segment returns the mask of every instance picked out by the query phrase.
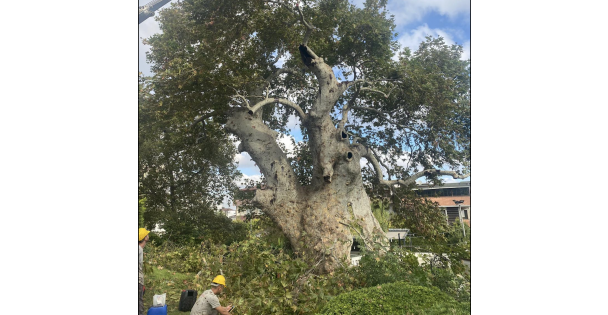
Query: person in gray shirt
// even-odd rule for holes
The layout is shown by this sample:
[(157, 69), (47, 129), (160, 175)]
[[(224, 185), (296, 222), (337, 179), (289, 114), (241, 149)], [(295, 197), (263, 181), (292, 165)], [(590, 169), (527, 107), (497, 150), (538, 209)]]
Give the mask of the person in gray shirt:
[(143, 296), (145, 291), (144, 282), (143, 259), (143, 249), (149, 239), (149, 231), (144, 228), (139, 228), (138, 232), (139, 240), (138, 247), (139, 255), (139, 259), (138, 274), (139, 272), (138, 281), (139, 282), (138, 289), (139, 290), (138, 313), (140, 315), (144, 315), (144, 307)]
[(213, 280), (211, 284), (211, 289), (205, 290), (197, 300), (192, 309), (190, 315), (218, 315), (218, 313), (224, 315), (230, 315), (229, 311), (232, 307), (232, 305), (228, 305), (227, 307), (222, 307), (219, 302), (217, 295), (221, 294), (225, 286), (225, 278), (221, 275), (217, 275)]

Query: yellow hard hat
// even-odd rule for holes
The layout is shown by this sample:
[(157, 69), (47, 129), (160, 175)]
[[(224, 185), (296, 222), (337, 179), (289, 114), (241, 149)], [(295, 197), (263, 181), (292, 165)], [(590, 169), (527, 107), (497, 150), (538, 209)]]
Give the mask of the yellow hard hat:
[(225, 277), (223, 275), (219, 275), (215, 277), (212, 282), (215, 283), (223, 285), (225, 288), (226, 286)]
[(139, 228), (139, 241), (141, 241), (151, 232), (149, 231), (144, 228)]

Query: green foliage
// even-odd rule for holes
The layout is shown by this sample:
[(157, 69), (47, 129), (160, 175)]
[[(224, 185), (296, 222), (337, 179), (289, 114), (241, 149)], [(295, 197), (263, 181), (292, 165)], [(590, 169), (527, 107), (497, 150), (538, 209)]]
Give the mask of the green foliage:
[(148, 243), (144, 249), (145, 259), (143, 261), (153, 267), (162, 269), (165, 268), (181, 273), (196, 272), (202, 267), (201, 260), (201, 247), (193, 245), (182, 246), (176, 245), (171, 242), (165, 242), (161, 245), (158, 245), (153, 241)]
[(420, 285), (430, 285), (427, 272), (423, 267), (419, 266), (418, 259), (413, 253), (396, 248), (383, 255), (380, 255), (374, 252), (364, 252), (364, 254), (359, 262), (358, 271), (360, 277), (361, 285), (365, 287), (374, 286), (381, 284), (399, 281), (405, 281)]
[(306, 186), (311, 184), (312, 175), (313, 171), (313, 164), (312, 157), (309, 146), (307, 141), (301, 141), (303, 142), (294, 143), (294, 156), (288, 158), (298, 179), (298, 181), (301, 185)]
[(226, 303), (237, 305), (236, 314), (312, 314), (318, 311), (323, 303), (332, 296), (351, 290), (356, 287), (357, 281), (353, 274), (354, 270), (347, 268), (342, 268), (331, 275), (319, 275), (315, 273), (315, 268), (307, 263), (307, 257), (294, 255), (291, 251), (287, 242), (282, 242), (277, 238), (278, 228), (271, 232), (266, 229), (270, 223), (256, 219), (251, 222), (251, 234), (247, 240), (227, 246), (206, 246), (202, 255), (203, 266), (195, 281), (196, 287), (202, 290), (208, 288), (209, 284), (214, 277), (222, 271), (227, 279), (227, 287), (225, 291)]
[(200, 235), (200, 231), (191, 231), (201, 224), (205, 229), (205, 222), (216, 222), (215, 212), (218, 205), (222, 204), (223, 198), (236, 187), (232, 180), (240, 175), (233, 161), (236, 150), (219, 124), (213, 121), (203, 122), (199, 125), (193, 125), (178, 118), (179, 114), (155, 91), (148, 79), (140, 77), (138, 150), (140, 206), (145, 208), (144, 219), (147, 228), (151, 229), (159, 222), (168, 233), (173, 233), (174, 237), (181, 238), (180, 233), (196, 237)]
[[(237, 190), (232, 180), (239, 175), (232, 160), (236, 151), (224, 125), (233, 110), (246, 106), (244, 97), (252, 104), (267, 97), (287, 97), (309, 114), (317, 100), (318, 83), (312, 72), (303, 66), (298, 47), (307, 33), (300, 14), (315, 27), (306, 44), (333, 69), (337, 79), (343, 82), (349, 76), (366, 80), (351, 86), (336, 103), (331, 112), (335, 122), (340, 121), (342, 110), (349, 104), (347, 132), (358, 138), (358, 143), (374, 149), (381, 155), (390, 179), (406, 179), (420, 168), (441, 168), (445, 165), (462, 172), (469, 170), (470, 148), (470, 63), (459, 59), (463, 47), (446, 44), (442, 38), (427, 38), (415, 52), (397, 47), (394, 19), (387, 10), (385, 0), (367, 0), (361, 9), (344, 0), (277, 1), (245, 0), (183, 0), (158, 13), (161, 32), (145, 40), (152, 47), (146, 57), (152, 66), (153, 77), (140, 78), (139, 111), (139, 167), (140, 195), (146, 196), (146, 224), (164, 223), (169, 238), (181, 243), (197, 243), (201, 237), (212, 238), (217, 219), (210, 215), (223, 198)], [(442, 226), (428, 204), (411, 202), (402, 194), (390, 201), (406, 215), (389, 222), (409, 228), (433, 242), (442, 242), (447, 227)], [(311, 185), (313, 154), (322, 148), (309, 147), (307, 129), (312, 125), (300, 124), (305, 143), (296, 145), (296, 156), (289, 159), (301, 186)], [(293, 108), (270, 103), (262, 109), (263, 122), (271, 129), (287, 134), (287, 120), (294, 112)], [(371, 185), (378, 180), (371, 169), (363, 169), (364, 180)], [(282, 67), (292, 71), (275, 77), (279, 68), (278, 57), (285, 57)], [(385, 191), (370, 189), (376, 197), (388, 197)], [(405, 156), (409, 158), (404, 167), (401, 158)], [(440, 180), (429, 175), (430, 180)], [(391, 59), (397, 53), (398, 60)]]
[(289, 254), (293, 254), (291, 245), (289, 241), (280, 228), (265, 214), (261, 214), (255, 218), (249, 219), (248, 224), (251, 237), (255, 236), (257, 238), (262, 237), (265, 244), (271, 248), (277, 250), (284, 251)]
[(173, 219), (167, 219), (162, 226), (166, 231), (161, 238), (161, 242), (168, 240), (169, 241), (178, 244), (199, 244), (203, 241), (213, 244), (227, 244), (242, 240), (246, 237), (247, 231), (245, 223), (233, 221), (222, 214), (212, 213), (205, 211), (185, 211), (174, 214)]
[[(182, 289), (195, 289), (200, 293), (209, 288), (210, 281), (217, 275), (223, 273), (228, 281), (225, 293), (220, 299), (222, 305), (236, 304), (235, 314), (317, 314), (327, 305), (327, 311), (334, 311), (333, 305), (347, 305), (341, 302), (342, 294), (366, 287), (376, 290), (377, 285), (384, 287), (393, 282), (400, 281), (409, 285), (428, 287), (430, 291), (416, 288), (414, 292), (427, 294), (429, 298), (414, 295), (396, 296), (413, 310), (419, 302), (428, 312), (411, 314), (442, 314), (455, 308), (458, 312), (466, 308), (466, 304), (456, 304), (452, 299), (464, 302), (470, 301), (470, 276), (458, 275), (450, 268), (418, 264), (418, 259), (413, 253), (395, 248), (383, 255), (363, 251), (364, 255), (356, 267), (343, 266), (331, 274), (319, 275), (315, 269), (315, 260), (302, 254), (296, 255), (278, 227), (265, 216), (246, 222), (247, 236), (245, 240), (227, 245), (215, 245), (206, 241), (198, 245), (181, 246), (167, 241), (159, 246), (153, 241), (144, 248), (146, 264), (150, 264), (150, 270), (146, 271), (146, 286), (156, 293), (165, 293), (176, 306)], [(389, 300), (396, 290), (389, 290), (393, 293), (381, 293), (382, 298), (372, 295), (368, 295), (367, 302), (385, 305), (385, 313), (394, 310), (383, 299)], [(449, 264), (456, 264), (456, 260), (449, 260)], [(437, 294), (438, 290), (443, 291), (445, 295)]]
[[(207, 117), (199, 127), (219, 130), (234, 106), (244, 105), (233, 97), (237, 94), (246, 96), (253, 102), (259, 100), (259, 86), (277, 70), (277, 55), (286, 58), (282, 67), (297, 70), (287, 75), (270, 80), (269, 93), (278, 96), (288, 96), (307, 113), (311, 109), (317, 96), (318, 84), (312, 73), (304, 68), (298, 49), (306, 31), (296, 7), (297, 2), (306, 20), (316, 26), (309, 39), (308, 46), (329, 65), (334, 68), (337, 78), (342, 81), (352, 74), (357, 79), (365, 78), (366, 82), (348, 90), (336, 105), (336, 113), (354, 97), (349, 117), (357, 118), (345, 129), (360, 138), (359, 142), (374, 148), (385, 157), (385, 164), (391, 168), (388, 175), (398, 179), (406, 178), (419, 168), (451, 166), (455, 170), (468, 171), (470, 154), (470, 61), (460, 60), (462, 46), (447, 45), (442, 38), (427, 38), (415, 52), (397, 47), (394, 19), (386, 9), (386, 1), (367, 0), (361, 9), (344, 0), (277, 1), (213, 0), (184, 0), (158, 13), (161, 31), (145, 41), (152, 47), (148, 57), (154, 76), (146, 79), (146, 98), (152, 104), (150, 116), (169, 125), (200, 134), (201, 128), (184, 128), (197, 117)], [(288, 119), (295, 111), (289, 107), (269, 105), (263, 108), (263, 120), (272, 129), (285, 133)], [(293, 167), (304, 167), (297, 173), (300, 182), (306, 184), (309, 178), (307, 148), (300, 148)], [(409, 158), (406, 167), (398, 163), (407, 151)], [(305, 141), (307, 137), (306, 126), (301, 126)], [(220, 132), (219, 139), (226, 142), (226, 135)], [(361, 89), (381, 91), (389, 96)], [(333, 117), (336, 121), (341, 118), (339, 114)], [(391, 60), (396, 53), (399, 60)]]
[(320, 314), (328, 315), (339, 314), (345, 315), (350, 314), (364, 315), (367, 314), (410, 314), (414, 315), (421, 314), (470, 314), (470, 304), (457, 302), (446, 294), (435, 288), (416, 286), (406, 282), (397, 282), (361, 289), (340, 295), (330, 301), (325, 307)]
[[(398, 248), (393, 248), (386, 253), (381, 255), (375, 252), (369, 252), (363, 251), (363, 255), (356, 270), (360, 285), (364, 287), (374, 286), (397, 281), (404, 281), (416, 285), (437, 288), (459, 301), (470, 301), (470, 274), (465, 272), (465, 268), (461, 261), (462, 255), (452, 247), (447, 245), (440, 248), (446, 251), (441, 254), (426, 253), (420, 256), (424, 263), (420, 264), (416, 253)], [(444, 257), (438, 260), (437, 257)]]
[[(342, 268), (332, 275), (316, 275), (314, 267), (308, 264), (306, 257), (294, 255), (277, 227), (271, 227), (271, 223), (260, 219), (256, 219), (249, 222), (250, 233), (247, 240), (227, 246), (203, 243), (199, 246), (175, 246), (167, 242), (161, 246), (157, 246), (152, 243), (145, 248), (145, 261), (155, 268), (146, 275), (146, 279), (153, 279), (149, 274), (154, 277), (165, 272), (173, 272), (195, 274), (188, 282), (182, 285), (183, 279), (174, 280), (175, 290), (188, 288), (196, 289), (199, 293), (208, 288), (213, 277), (223, 272), (227, 279), (227, 285), (225, 297), (221, 299), (223, 305), (232, 304), (239, 305), (234, 314), (312, 314), (318, 311), (325, 301), (331, 297), (358, 287), (358, 282), (354, 274), (354, 269)], [(153, 282), (154, 287), (159, 286)]]
[(470, 277), (469, 273), (455, 274), (451, 268), (435, 268), (429, 273), (430, 285), (439, 289), (452, 297), (456, 300), (462, 302), (471, 302), (471, 297)]
[(145, 226), (144, 222), (144, 218), (145, 210), (146, 210), (145, 203), (146, 199), (144, 198), (138, 200), (138, 226), (141, 227)]
[[(421, 169), (450, 168), (457, 171), (467, 172), (469, 168), (470, 154), (470, 68), (469, 61), (460, 60), (462, 47), (455, 45), (447, 45), (442, 38), (428, 37), (413, 54), (407, 49), (399, 52), (399, 61), (382, 70), (382, 76), (390, 78), (391, 82), (374, 88), (385, 93), (391, 92), (389, 97), (384, 97), (378, 93), (369, 93), (365, 96), (367, 109), (354, 110), (352, 114), (368, 124), (352, 127), (351, 132), (363, 139), (364, 143), (376, 149), (383, 157), (384, 164), (388, 169), (388, 177), (392, 179), (406, 179)], [(374, 170), (368, 168), (366, 177), (370, 184), (374, 182)], [(430, 181), (440, 182), (439, 178), (433, 174), (425, 174)], [(402, 160), (405, 154), (407, 158), (405, 167)]]
[[(456, 219), (454, 223), (450, 226), (448, 232), (447, 239), (449, 243), (457, 243), (466, 242), (470, 245), (471, 237), (471, 229), (467, 223), (461, 224), (460, 220)], [(464, 228), (464, 236), (463, 233), (463, 226)]]
[(371, 207), (372, 213), (382, 228), (384, 232), (388, 232), (389, 227), (391, 226), (390, 221), (390, 215), (388, 209), (389, 200), (376, 199), (372, 199), (371, 203)]
[(427, 199), (419, 196), (409, 187), (395, 188), (394, 193), (391, 197), (393, 205), (393, 212), (396, 214), (391, 217), (391, 222), (392, 226), (402, 228), (409, 228), (411, 233), (425, 238), (430, 241), (439, 242), (446, 242), (445, 235), (449, 228), (446, 222), (446, 218), (443, 212), (439, 209), (438, 204)]

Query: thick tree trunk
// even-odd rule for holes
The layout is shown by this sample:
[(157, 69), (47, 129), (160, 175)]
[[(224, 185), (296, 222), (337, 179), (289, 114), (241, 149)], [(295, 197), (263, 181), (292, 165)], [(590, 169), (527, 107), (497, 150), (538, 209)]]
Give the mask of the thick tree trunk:
[(311, 145), (316, 165), (324, 165), (324, 167), (315, 167), (312, 185), (305, 187), (300, 186), (284, 152), (277, 146), (276, 139), (277, 133), (266, 126), (257, 115), (252, 115), (244, 109), (232, 115), (226, 126), (242, 140), (239, 150), (249, 153), (266, 178), (267, 182), (266, 189), (257, 191), (254, 202), (278, 224), (296, 251), (306, 256), (311, 262), (318, 263), (318, 268), (324, 272), (331, 272), (339, 265), (347, 262), (354, 237), (363, 239), (368, 249), (375, 245), (386, 246), (386, 238), (378, 222), (372, 214), (370, 202), (363, 185), (360, 166), (361, 155), (356, 145), (350, 145), (347, 140), (341, 140), (339, 130), (332, 126), (321, 128), (321, 133), (311, 132)]
[(270, 129), (262, 122), (259, 112), (254, 112), (269, 101), (262, 101), (256, 106), (234, 112), (227, 121), (226, 128), (242, 140), (238, 150), (248, 152), (266, 178), (268, 188), (256, 191), (254, 202), (279, 225), (284, 233), (289, 239), (294, 249), (308, 258), (323, 272), (331, 272), (339, 265), (347, 262), (352, 244), (353, 237), (361, 238), (370, 250), (377, 243), (382, 249), (387, 244), (385, 235), (371, 211), (370, 201), (364, 189), (361, 175), (360, 160), (364, 152), (356, 143), (351, 145), (344, 133), (335, 126), (330, 117), (330, 113), (341, 94), (346, 90), (347, 85), (338, 83), (331, 68), (305, 46), (301, 46), (300, 51), (307, 55), (305, 63), (314, 73), (319, 83), (319, 91), (313, 108), (302, 119), (302, 124), (307, 128), (313, 163), (312, 185), (305, 187), (300, 186), (285, 154), (276, 143), (277, 132)]

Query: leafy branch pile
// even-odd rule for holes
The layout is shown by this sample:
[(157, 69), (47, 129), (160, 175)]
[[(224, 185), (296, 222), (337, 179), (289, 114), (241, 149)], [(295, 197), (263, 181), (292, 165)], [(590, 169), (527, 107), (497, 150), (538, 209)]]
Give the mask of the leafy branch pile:
[[(419, 265), (413, 253), (395, 248), (381, 256), (372, 252), (365, 253), (358, 266), (349, 268), (347, 262), (330, 274), (319, 273), (315, 268), (315, 257), (307, 257), (305, 253), (295, 253), (276, 225), (266, 218), (251, 220), (248, 224), (248, 234), (245, 240), (227, 245), (214, 245), (210, 242), (204, 242), (200, 245), (179, 246), (168, 243), (160, 245), (151, 242), (145, 249), (149, 273), (163, 276), (163, 286), (170, 302), (170, 310), (178, 305), (181, 289), (195, 289), (200, 293), (209, 288), (209, 283), (218, 274), (223, 273), (227, 279), (225, 294), (220, 299), (222, 305), (232, 304), (238, 305), (233, 314), (317, 314), (338, 311), (328, 305), (346, 305), (349, 299), (357, 299), (362, 294), (366, 295), (371, 304), (381, 301), (376, 298), (376, 293), (388, 300), (395, 299), (391, 307), (406, 307), (410, 310), (429, 308), (438, 312), (427, 314), (440, 314), (439, 310), (448, 309), (463, 310), (470, 301), (470, 278), (466, 274), (456, 275), (455, 270), (459, 270), (459, 262), (452, 258), (446, 266)], [(389, 294), (375, 287), (380, 286), (391, 292), (393, 287), (385, 284), (398, 281), (402, 283), (394, 285), (411, 293), (395, 292)], [(150, 283), (154, 293), (166, 293), (156, 290), (161, 288), (160, 283)], [(432, 293), (424, 298), (418, 295)], [(419, 312), (409, 311), (413, 314), (426, 314)], [(358, 293), (363, 287), (369, 290)], [(173, 280), (165, 277), (176, 276)], [(386, 308), (390, 305), (382, 301)], [(190, 275), (186, 280), (183, 275)]]

